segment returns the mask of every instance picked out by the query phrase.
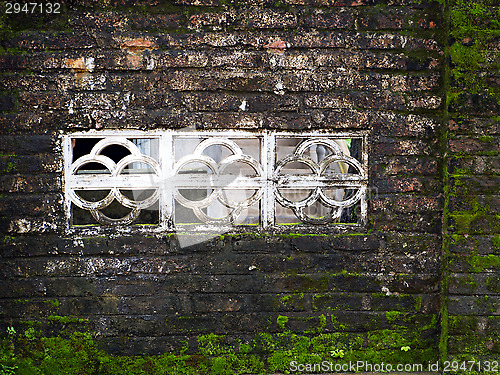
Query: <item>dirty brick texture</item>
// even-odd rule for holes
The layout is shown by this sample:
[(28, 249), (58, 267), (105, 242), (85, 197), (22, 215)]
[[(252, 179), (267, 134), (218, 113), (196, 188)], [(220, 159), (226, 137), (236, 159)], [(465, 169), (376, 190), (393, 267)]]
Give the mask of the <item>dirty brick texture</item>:
[(448, 349), (449, 358), (462, 359), (470, 356), (499, 359), (500, 350), (500, 161), (500, 122), (500, 83), (499, 74), (500, 62), (499, 25), (490, 23), (500, 17), (494, 2), (485, 2), (476, 7), (476, 16), (468, 21), (463, 16), (473, 13), (472, 6), (457, 2), (451, 2), (451, 62), (448, 117), (445, 129), (448, 133), (445, 188), (447, 199), (445, 211), (446, 234), (444, 240), (444, 250), (447, 261), (444, 288), (447, 298), (449, 336)]
[[(10, 325), (21, 331), (34, 321), (41, 321), (49, 332), (67, 317), (80, 317), (108, 351), (125, 354), (158, 353), (180, 349), (186, 340), (195, 353), (199, 335), (216, 333), (230, 342), (252, 342), (256, 334), (288, 331), (305, 336), (334, 333), (339, 346), (357, 353), (358, 358), (385, 358), (410, 345), (413, 362), (436, 361), (441, 353), (453, 355), (467, 352), (498, 353), (500, 303), (498, 274), (500, 253), (498, 128), (498, 104), (487, 95), (459, 93), (458, 86), (449, 109), (451, 69), (447, 62), (449, 17), (445, 6), (435, 1), (308, 0), (248, 1), (187, 0), (159, 6), (157, 1), (108, 1), (106, 9), (89, 0), (80, 0), (61, 5), (61, 15), (2, 15), (0, 95), (0, 200), (1, 218), (0, 317), (2, 333)], [(106, 236), (88, 237), (67, 234), (64, 207), (61, 135), (76, 131), (111, 129), (179, 129), (190, 126), (200, 129), (369, 131), (369, 196), (367, 225), (346, 232), (326, 225), (305, 233), (250, 233), (224, 235), (190, 247), (179, 247), (177, 235), (121, 235), (111, 229)], [(498, 89), (498, 78), (491, 69), (490, 84)], [(469, 345), (472, 332), (477, 344)], [(492, 51), (498, 54), (498, 40)]]

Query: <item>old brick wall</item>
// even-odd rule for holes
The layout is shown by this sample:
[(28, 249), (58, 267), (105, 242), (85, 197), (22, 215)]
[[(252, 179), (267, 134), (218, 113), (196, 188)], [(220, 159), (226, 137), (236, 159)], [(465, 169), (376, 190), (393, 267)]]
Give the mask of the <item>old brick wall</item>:
[[(39, 320), (54, 325), (66, 316), (90, 320), (88, 325), (108, 350), (123, 353), (156, 353), (179, 349), (187, 339), (195, 351), (198, 336), (213, 333), (226, 335), (229, 342), (240, 339), (251, 343), (257, 333), (290, 331), (301, 335), (330, 334), (338, 347), (352, 350), (352, 358), (370, 359), (405, 358), (414, 362), (437, 359), (440, 330), (441, 290), (442, 213), (445, 201), (442, 161), (446, 133), (441, 125), (446, 112), (446, 26), (443, 6), (434, 1), (302, 0), (235, 2), (201, 1), (159, 5), (154, 1), (112, 1), (104, 8), (84, 0), (63, 5), (60, 15), (4, 15), (2, 19), (0, 162), (2, 261), (0, 284), (2, 329)], [(143, 236), (112, 235), (88, 238), (66, 235), (63, 203), (61, 134), (92, 129), (174, 129), (190, 126), (200, 129), (370, 130), (369, 172), (370, 196), (367, 226), (343, 233), (333, 227), (321, 228), (319, 235), (260, 233), (226, 235), (193, 247), (180, 248), (175, 235)], [(463, 189), (477, 188), (483, 199), (492, 199), (487, 217), (494, 220), (498, 184), (493, 173), (496, 158), (481, 155), (498, 147), (498, 141), (485, 142), (470, 135), (471, 129), (484, 129), (488, 137), (496, 134), (491, 119), (452, 120), (450, 154), (474, 147), (474, 154), (456, 161), (471, 163), (473, 175), (449, 181), (463, 181)], [(490, 252), (491, 228), (487, 234), (462, 236), (468, 245), (479, 240), (481, 257)], [(469, 291), (458, 302), (451, 298), (450, 315), (468, 315), (461, 302), (476, 300)], [(449, 198), (449, 210), (467, 210)], [(448, 250), (462, 257), (465, 251), (453, 246)], [(490, 275), (482, 271), (472, 275), (483, 278)], [(412, 348), (408, 353), (400, 351), (406, 344)], [(243, 99), (248, 103), (244, 111), (240, 107)]]
[(500, 301), (500, 231), (499, 210), (500, 206), (499, 157), (499, 117), (500, 113), (499, 86), (499, 44), (498, 3), (491, 1), (482, 1), (472, 4), (453, 0), (450, 4), (450, 77), (448, 127), (447, 168), (445, 221), (446, 225), (444, 247), (446, 258), (445, 291), (447, 299), (449, 329), (448, 358), (460, 359), (469, 358), (476, 360), (497, 360), (500, 349), (499, 327)]

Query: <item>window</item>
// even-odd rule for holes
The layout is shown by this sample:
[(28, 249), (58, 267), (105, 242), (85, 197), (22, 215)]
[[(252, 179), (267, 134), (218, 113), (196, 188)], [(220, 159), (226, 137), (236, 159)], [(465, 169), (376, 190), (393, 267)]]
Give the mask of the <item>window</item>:
[(366, 132), (344, 133), (299, 133), (267, 132), (254, 133), (233, 131), (181, 132), (100, 131), (68, 135), (64, 136), (65, 162), (65, 193), (68, 222), (71, 228), (91, 226), (104, 227), (140, 226), (149, 230), (168, 231), (181, 227), (191, 230), (209, 230), (215, 227), (254, 226), (266, 229), (295, 225), (363, 225), (366, 216), (367, 163)]

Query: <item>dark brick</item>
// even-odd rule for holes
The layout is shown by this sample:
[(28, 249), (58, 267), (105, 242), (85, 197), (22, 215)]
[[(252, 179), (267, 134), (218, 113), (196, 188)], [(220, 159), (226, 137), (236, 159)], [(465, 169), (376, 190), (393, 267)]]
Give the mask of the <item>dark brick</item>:
[(434, 211), (438, 213), (442, 206), (442, 202), (439, 198), (424, 196), (396, 196), (392, 195), (388, 196), (384, 196), (380, 195), (371, 199), (370, 204), (371, 209), (375, 212), (400, 212), (404, 213), (417, 212), (427, 212)]
[(20, 174), (18, 173), (26, 174), (49, 173), (57, 172), (60, 168), (60, 159), (52, 155), (21, 156), (9, 156), (0, 157), (0, 170), (5, 174)]
[(351, 10), (345, 10), (341, 12), (329, 13), (319, 13), (308, 16), (304, 18), (303, 22), (303, 26), (307, 27), (325, 29), (348, 29), (354, 27), (355, 15)]
[(413, 192), (422, 194), (439, 191), (440, 183), (436, 180), (431, 178), (425, 177), (420, 177), (396, 178), (392, 176), (383, 180), (374, 180), (373, 185), (377, 187), (379, 194), (392, 193), (406, 193)]
[(450, 120), (448, 124), (449, 129), (458, 134), (480, 134), (491, 135), (500, 134), (500, 124), (499, 122), (489, 118), (481, 118), (473, 117), (471, 118), (458, 118), (460, 119), (455, 118)]
[(30, 67), (29, 59), (27, 56), (23, 55), (4, 55), (0, 56), (0, 65), (6, 70), (17, 70), (26, 69)]
[(174, 109), (172, 108), (179, 109), (183, 108), (185, 104), (183, 99), (177, 95), (173, 93), (158, 93), (154, 92), (150, 93), (138, 92), (126, 97), (129, 102), (129, 108), (142, 110), (143, 109), (152, 110), (150, 111), (165, 109), (163, 110)]
[(473, 158), (473, 168), (474, 174), (486, 174), (490, 175), (491, 174), (496, 175), (500, 174), (500, 157), (496, 156), (477, 156)]
[(435, 29), (442, 26), (440, 17), (436, 17), (436, 13), (427, 13), (407, 7), (388, 7), (382, 10), (372, 11), (365, 16), (360, 18), (360, 26), (369, 30), (376, 30), (393, 29), (398, 30), (415, 28), (426, 29)]
[(52, 152), (54, 145), (52, 138), (48, 135), (24, 135), (22, 136), (4, 136), (0, 137), (0, 150), (4, 153), (8, 153), (12, 152), (16, 155), (22, 155), (38, 153), (47, 153)]
[(322, 117), (317, 113), (313, 113), (313, 120), (315, 121), (314, 128), (320, 128), (359, 129), (364, 129), (369, 128), (370, 124), (370, 113), (365, 111), (347, 110), (333, 110), (326, 113), (326, 117)]
[(151, 56), (155, 62), (155, 68), (161, 69), (165, 69), (177, 67), (205, 67), (208, 63), (208, 57), (205, 52), (191, 51), (171, 51), (167, 52), (157, 52)]
[(394, 233), (387, 233), (385, 237), (386, 241), (387, 247), (392, 253), (398, 254), (402, 253), (407, 254), (419, 254), (425, 252), (429, 254), (430, 259), (434, 259), (438, 258), (442, 245), (439, 236), (431, 234), (413, 234), (392, 232)]
[(475, 94), (469, 93), (465, 93), (458, 96), (450, 105), (450, 112), (467, 113), (473, 115), (486, 116), (498, 116), (500, 113), (500, 105), (494, 96), (489, 95), (486, 93)]
[(428, 109), (428, 110), (435, 109), (439, 109), (443, 107), (444, 103), (441, 97), (432, 95), (421, 94), (417, 95), (411, 95), (407, 96), (406, 105), (409, 110), (413, 110)]
[(449, 294), (466, 295), (496, 295), (500, 294), (500, 278), (494, 273), (489, 272), (484, 274), (455, 274), (450, 276), (449, 283)]
[[(268, 53), (264, 52), (243, 52), (223, 51), (218, 51), (210, 55), (210, 60), (208, 64), (214, 67), (235, 67), (248, 68), (267, 67), (271, 67), (271, 58)], [(283, 58), (284, 61), (288, 61), (290, 59)]]
[(364, 109), (378, 109), (401, 110), (406, 109), (404, 97), (398, 94), (389, 94), (374, 92), (350, 92), (347, 93), (312, 94), (305, 97), (305, 104), (307, 107), (324, 109), (337, 108), (344, 108), (353, 109), (356, 107), (360, 107)]
[(371, 297), (371, 309), (377, 311), (395, 311), (418, 312), (421, 308), (421, 304), (422, 296), (416, 295), (386, 295), (376, 294)]
[(264, 311), (294, 312), (309, 311), (311, 303), (311, 296), (307, 294), (297, 294), (284, 296), (275, 294), (256, 294), (254, 293), (248, 297), (248, 306), (245, 308), (249, 311), (257, 311), (266, 312)]
[(489, 152), (498, 150), (500, 146), (500, 141), (492, 136), (486, 136), (482, 138), (470, 137), (463, 136), (457, 139), (451, 139), (449, 142), (449, 147), (451, 152), (464, 153), (470, 153)]
[(37, 217), (41, 216), (46, 217), (50, 216), (55, 211), (61, 212), (62, 205), (60, 203), (60, 195), (45, 195), (43, 196), (30, 195), (26, 196), (8, 196), (0, 198), (0, 214), (8, 216), (10, 219), (26, 217)]
[(474, 234), (491, 234), (500, 233), (500, 223), (497, 216), (492, 214), (481, 214), (459, 213), (451, 215), (449, 222), (450, 222), (450, 232), (461, 234), (467, 233)]
[(478, 322), (478, 317), (474, 316), (450, 316), (450, 334), (453, 335), (469, 334), (477, 330)]
[(40, 318), (51, 315), (57, 314), (60, 310), (52, 303), (52, 300), (43, 299), (13, 300), (8, 300), (6, 299), (2, 301), (2, 310), (1, 312), (2, 320), (22, 316), (29, 318)]
[(139, 311), (143, 314), (148, 315), (158, 314), (162, 315), (170, 313), (174, 313), (177, 311), (181, 311), (182, 307), (182, 301), (183, 297), (175, 296), (163, 296), (159, 297), (155, 296), (151, 297), (143, 297), (135, 296), (122, 298), (124, 297), (117, 298), (119, 297), (111, 295), (105, 298), (115, 299), (115, 298), (119, 300), (118, 304), (120, 313), (127, 314), (133, 314)]
[(187, 336), (177, 336), (173, 339), (172, 336), (146, 337), (122, 336), (110, 336), (108, 337), (104, 337), (99, 341), (104, 349), (110, 353), (125, 355), (135, 355), (136, 353), (140, 353), (153, 355), (166, 351), (177, 352), (182, 349), (182, 345), (186, 342), (189, 342), (191, 346), (196, 344), (196, 338)]
[(183, 16), (176, 14), (159, 14), (149, 15), (135, 14), (133, 18), (130, 21), (130, 26), (132, 30), (141, 29), (160, 31), (167, 29), (175, 29), (181, 27), (184, 21)]
[(488, 331), (492, 331), (493, 332), (498, 330), (500, 322), (500, 317), (496, 316), (490, 316), (486, 318), (486, 325), (485, 329), (488, 333)]
[(50, 35), (37, 32), (25, 32), (14, 35), (14, 37), (7, 40), (7, 46), (13, 48), (24, 49), (30, 51), (58, 50), (79, 49), (88, 49), (97, 47), (96, 40), (92, 34), (84, 32), (78, 33), (59, 32)]
[(270, 28), (274, 29), (291, 28), (296, 27), (298, 22), (296, 14), (290, 12), (276, 11), (268, 9), (253, 9), (246, 12), (245, 17), (245, 27), (252, 29), (256, 28), (259, 29), (266, 29)]
[(345, 48), (368, 49), (395, 49), (418, 50), (440, 51), (439, 43), (432, 39), (426, 39), (382, 33), (378, 34), (363, 32), (339, 31), (317, 33), (313, 32), (306, 32), (298, 34), (292, 34), (280, 31), (276, 31), (271, 34), (265, 31), (250, 31), (238, 32), (233, 33), (221, 32), (202, 32), (195, 34), (168, 34), (158, 36), (158, 45), (162, 48), (193, 48), (197, 46), (207, 45), (215, 47), (233, 47), (239, 44), (245, 46), (256, 48), (261, 48), (277, 40), (285, 41), (288, 48)]
[(427, 117), (412, 115), (399, 115), (392, 113), (379, 113), (372, 114), (371, 123), (374, 129), (374, 133), (381, 136), (392, 137), (396, 137), (400, 136), (405, 137), (410, 137), (414, 136), (420, 138), (435, 137), (438, 126), (437, 121)]
[(224, 27), (237, 25), (241, 25), (242, 19), (242, 14), (239, 14), (234, 11), (227, 11), (229, 12), (215, 13), (204, 13), (196, 14), (192, 15), (189, 19), (189, 25), (194, 28), (211, 27)]
[(450, 174), (469, 174), (469, 176), (472, 172), (473, 166), (473, 162), (472, 157), (465, 157), (461, 155), (457, 157), (450, 157), (448, 161), (448, 170)]
[(340, 250), (377, 250), (381, 247), (379, 237), (376, 235), (358, 235), (354, 236), (342, 236), (334, 238), (333, 241), (332, 248)]
[(85, 30), (89, 32), (102, 31), (112, 32), (113, 31), (125, 31), (129, 29), (129, 18), (125, 15), (113, 12), (104, 12), (100, 13), (86, 12), (88, 13), (76, 14), (70, 19), (69, 25), (74, 28)]
[[(459, 354), (466, 353), (470, 355), (480, 349), (483, 349), (484, 351), (492, 354), (494, 359), (500, 352), (500, 339), (497, 337), (488, 335), (480, 334), (473, 334), (475, 335), (459, 336), (454, 336), (450, 338), (449, 347), (450, 353)], [(475, 348), (471, 349), (471, 344), (472, 342)]]
[(403, 76), (392, 76), (390, 79), (390, 86), (392, 90), (396, 91), (405, 92), (409, 92), (413, 93), (417, 91), (427, 91), (432, 90), (438, 87), (439, 83), (439, 77), (436, 75), (407, 75)]
[(218, 6), (220, 1), (216, 0), (176, 0), (175, 3), (178, 4), (182, 5), (201, 6)]
[(399, 213), (389, 213), (373, 214), (373, 221), (374, 219), (373, 227), (378, 230), (391, 231), (405, 231), (412, 232), (435, 233), (440, 233), (442, 224), (440, 216), (435, 213), (424, 212), (416, 214), (414, 213), (409, 214)]
[(329, 293), (327, 294), (315, 294), (312, 301), (312, 308), (315, 310), (329, 310), (327, 309), (336, 310), (361, 310), (363, 307), (363, 295), (351, 294), (347, 295), (343, 294), (337, 294)]
[(0, 95), (0, 111), (9, 111), (13, 109), (15, 105), (15, 98), (11, 96)]
[(4, 192), (17, 193), (21, 192), (24, 193), (35, 193), (60, 192), (60, 186), (61, 188), (60, 179), (54, 175), (46, 175), (40, 174), (35, 176), (30, 176), (8, 175), (0, 176), (0, 191)]
[(391, 156), (387, 157), (383, 157), (379, 158), (375, 157), (372, 158), (372, 163), (370, 166), (370, 172), (377, 176), (383, 176), (398, 175), (402, 176), (415, 175), (436, 175), (438, 171), (438, 163), (436, 158), (432, 157), (427, 157), (417, 156), (413, 157), (401, 156)]
[(399, 155), (403, 156), (424, 155), (432, 155), (435, 151), (438, 143), (436, 139), (426, 140), (415, 139), (395, 138), (380, 137), (373, 142), (372, 148), (377, 155)]
[(9, 91), (17, 89), (21, 91), (27, 90), (34, 91), (38, 91), (53, 90), (57, 88), (46, 75), (25, 74), (15, 73), (4, 73), (0, 78), (0, 89)]
[(456, 211), (473, 211), (473, 205), (475, 203), (468, 200), (464, 200), (463, 197), (450, 197), (449, 204), (449, 210), (453, 212)]
[(500, 297), (496, 296), (451, 296), (449, 299), (449, 313), (455, 315), (482, 315), (495, 316), (500, 314)]
[(433, 293), (437, 296), (434, 298), (438, 298), (438, 294), (440, 291), (439, 276), (431, 274), (432, 275), (419, 274), (421, 275), (406, 275), (398, 276), (391, 280), (387, 281), (387, 288), (394, 293)]
[(466, 177), (454, 178), (450, 179), (450, 186), (454, 188), (457, 195), (466, 197), (475, 194), (496, 194), (500, 189), (500, 177), (496, 176), (464, 176)]
[(314, 119), (308, 114), (302, 114), (288, 113), (290, 114), (277, 115), (279, 114), (266, 116), (262, 121), (262, 124), (265, 128), (274, 129), (290, 130), (295, 131), (302, 130), (306, 130), (316, 126), (313, 121)]

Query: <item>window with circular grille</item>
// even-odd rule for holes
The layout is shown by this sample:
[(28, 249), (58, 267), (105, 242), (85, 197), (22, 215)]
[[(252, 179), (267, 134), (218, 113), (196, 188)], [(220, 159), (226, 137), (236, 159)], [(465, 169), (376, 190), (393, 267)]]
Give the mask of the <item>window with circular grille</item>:
[(312, 133), (268, 132), (253, 133), (234, 131), (187, 132), (175, 131), (150, 132), (130, 131), (102, 131), (72, 134), (64, 136), (65, 162), (65, 193), (68, 221), (71, 228), (83, 226), (114, 227), (131, 226), (159, 230), (174, 230), (180, 227), (192, 230), (210, 230), (215, 227), (256, 226), (265, 229), (283, 226), (348, 225), (363, 224), (366, 218), (367, 168), (366, 132), (333, 133), (317, 132)]

